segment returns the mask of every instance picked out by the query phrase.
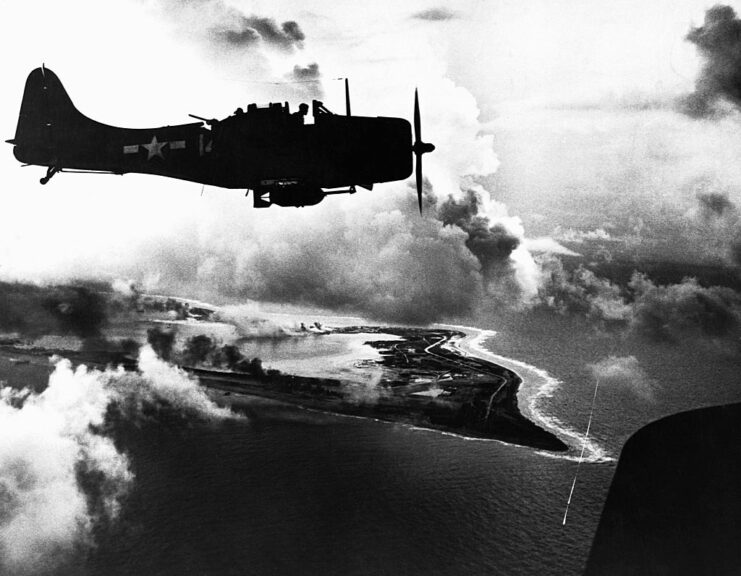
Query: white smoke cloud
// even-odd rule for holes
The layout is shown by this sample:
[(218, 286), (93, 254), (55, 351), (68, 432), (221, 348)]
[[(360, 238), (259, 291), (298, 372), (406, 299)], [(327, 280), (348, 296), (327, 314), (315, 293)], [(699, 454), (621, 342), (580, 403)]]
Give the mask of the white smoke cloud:
[[(107, 410), (114, 404), (120, 405), (128, 417), (139, 418), (143, 408), (153, 403), (166, 403), (178, 411), (202, 418), (221, 419), (234, 416), (230, 411), (213, 405), (201, 388), (183, 372), (157, 359), (149, 346), (141, 351), (140, 374), (110, 369), (105, 371), (89, 370), (83, 365), (74, 369), (69, 361), (57, 358), (47, 388), (39, 394), (7, 388), (0, 389), (0, 570), (15, 574), (32, 573), (57, 563), (79, 546), (88, 543), (96, 520), (116, 518), (126, 494), (134, 479), (127, 456), (116, 448), (112, 439), (103, 433)], [(102, 498), (93, 504), (80, 485), (80, 474), (94, 473)]]
[(375, 404), (380, 399), (388, 396), (389, 392), (381, 385), (382, 371), (378, 370), (369, 375), (364, 381), (352, 382), (345, 382), (342, 388), (344, 399), (348, 402), (355, 404)]
[(259, 305), (255, 302), (250, 302), (245, 304), (226, 306), (218, 309), (215, 315), (215, 319), (224, 322), (232, 324), (236, 329), (239, 336), (245, 338), (283, 338), (288, 337), (295, 327), (288, 328), (284, 327), (261, 314)]
[(148, 403), (164, 402), (179, 412), (210, 420), (231, 418), (235, 416), (229, 409), (216, 406), (208, 397), (203, 388), (199, 387), (198, 383), (185, 372), (159, 359), (151, 346), (143, 346), (140, 352), (139, 361), (140, 375), (118, 371), (115, 378), (111, 378), (109, 386), (115, 390), (119, 400), (129, 401), (134, 398), (137, 406)]
[(82, 367), (74, 372), (68, 361), (59, 361), (49, 380), (49, 387), (40, 395), (28, 394), (23, 397), (4, 389), (0, 406), (0, 538), (0, 566), (14, 573), (41, 568), (58, 555), (70, 552), (78, 542), (88, 537), (95, 518), (91, 517), (85, 495), (78, 485), (76, 473), (81, 462), (89, 469), (100, 473), (116, 488), (106, 496), (106, 507), (113, 516), (132, 478), (127, 457), (116, 450), (111, 439), (97, 435), (92, 429), (103, 424), (106, 409), (111, 400), (111, 392), (105, 388), (100, 373), (88, 372)]

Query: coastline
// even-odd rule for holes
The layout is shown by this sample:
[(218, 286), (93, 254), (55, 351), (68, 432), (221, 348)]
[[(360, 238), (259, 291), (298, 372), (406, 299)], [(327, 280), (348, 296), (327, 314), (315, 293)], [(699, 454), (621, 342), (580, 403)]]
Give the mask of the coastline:
[[(365, 344), (374, 348), (381, 358), (356, 367), (368, 369), (369, 364), (382, 375), (377, 381), (364, 384), (345, 382), (341, 379), (281, 373), (273, 370), (259, 375), (217, 369), (207, 366), (178, 366), (192, 375), (205, 387), (217, 393), (209, 395), (219, 404), (239, 407), (244, 396), (265, 398), (321, 412), (400, 423), (416, 429), (435, 431), (469, 439), (495, 440), (554, 453), (566, 453), (570, 446), (522, 413), (518, 404), (518, 393), (523, 383), (519, 374), (505, 366), (469, 353), (464, 344), (482, 336), (480, 331), (449, 329), (367, 326), (333, 328), (332, 334), (369, 334), (374, 338)], [(75, 364), (83, 364), (99, 369), (123, 363), (105, 351), (74, 351), (27, 348), (5, 344), (1, 349), (13, 356), (36, 357), (54, 354), (66, 356)], [(123, 365), (128, 369), (136, 369), (135, 361)]]
[[(520, 401), (520, 408), (524, 416), (557, 436), (570, 447), (569, 453), (559, 455), (556, 457), (579, 461), (579, 453), (584, 445), (584, 462), (597, 463), (613, 462), (617, 460), (591, 437), (584, 443), (584, 434), (572, 428), (553, 415), (546, 414), (541, 407), (541, 403), (555, 394), (563, 383), (543, 369), (533, 366), (522, 361), (506, 357), (490, 351), (484, 344), (497, 335), (496, 331), (464, 326), (445, 324), (437, 324), (465, 331), (467, 336), (456, 343), (464, 354), (472, 354), (487, 359), (517, 372), (523, 380), (518, 397)], [(543, 455), (553, 457), (553, 453), (544, 451)]]
[(335, 334), (371, 333), (378, 336), (391, 335), (394, 340), (376, 340), (366, 343), (379, 350), (382, 356), (383, 378), (377, 383), (363, 387), (336, 379), (284, 374), (258, 378), (252, 375), (210, 369), (202, 367), (183, 367), (208, 388), (221, 391), (218, 402), (232, 406), (240, 395), (259, 396), (293, 404), (308, 409), (337, 414), (405, 424), (415, 428), (447, 433), (463, 438), (493, 440), (554, 452), (566, 452), (570, 447), (557, 437), (522, 415), (517, 404), (517, 393), (522, 380), (515, 372), (481, 358), (469, 357), (453, 343), (466, 335), (459, 331), (390, 327), (353, 326), (334, 330)]

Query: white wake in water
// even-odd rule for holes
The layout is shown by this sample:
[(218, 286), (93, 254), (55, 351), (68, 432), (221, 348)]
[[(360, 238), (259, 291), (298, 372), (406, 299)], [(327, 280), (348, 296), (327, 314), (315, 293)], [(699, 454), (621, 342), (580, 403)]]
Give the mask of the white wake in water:
[(520, 409), (526, 417), (555, 434), (570, 446), (569, 452), (564, 455), (550, 452), (540, 451), (539, 453), (548, 457), (561, 458), (578, 461), (579, 453), (584, 445), (585, 456), (584, 461), (594, 463), (615, 461), (605, 449), (592, 439), (577, 431), (565, 424), (557, 417), (544, 411), (543, 404), (545, 400), (552, 397), (561, 386), (562, 382), (551, 376), (544, 370), (517, 360), (492, 353), (484, 347), (484, 343), (490, 338), (496, 335), (495, 331), (466, 326), (439, 324), (437, 325), (466, 332), (466, 337), (449, 341), (445, 346), (456, 348), (458, 352), (466, 353), (496, 363), (517, 373), (523, 379), (518, 394), (518, 402)]

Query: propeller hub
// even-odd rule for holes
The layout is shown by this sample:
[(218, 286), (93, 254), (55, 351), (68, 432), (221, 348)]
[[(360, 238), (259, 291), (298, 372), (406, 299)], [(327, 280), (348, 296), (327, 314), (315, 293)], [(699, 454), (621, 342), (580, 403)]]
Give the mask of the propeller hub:
[(417, 155), (422, 155), (422, 154), (431, 152), (435, 150), (434, 144), (416, 141), (412, 148), (413, 152)]

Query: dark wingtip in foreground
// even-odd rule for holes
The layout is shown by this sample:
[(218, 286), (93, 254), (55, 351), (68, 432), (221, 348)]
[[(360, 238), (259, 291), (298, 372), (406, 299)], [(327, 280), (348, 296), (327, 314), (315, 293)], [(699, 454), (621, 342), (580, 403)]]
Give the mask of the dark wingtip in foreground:
[(741, 403), (692, 410), (664, 418), (646, 426), (633, 435), (624, 446), (604, 507), (583, 576), (686, 575), (710, 574), (727, 576), (739, 574), (741, 565), (741, 431)]

